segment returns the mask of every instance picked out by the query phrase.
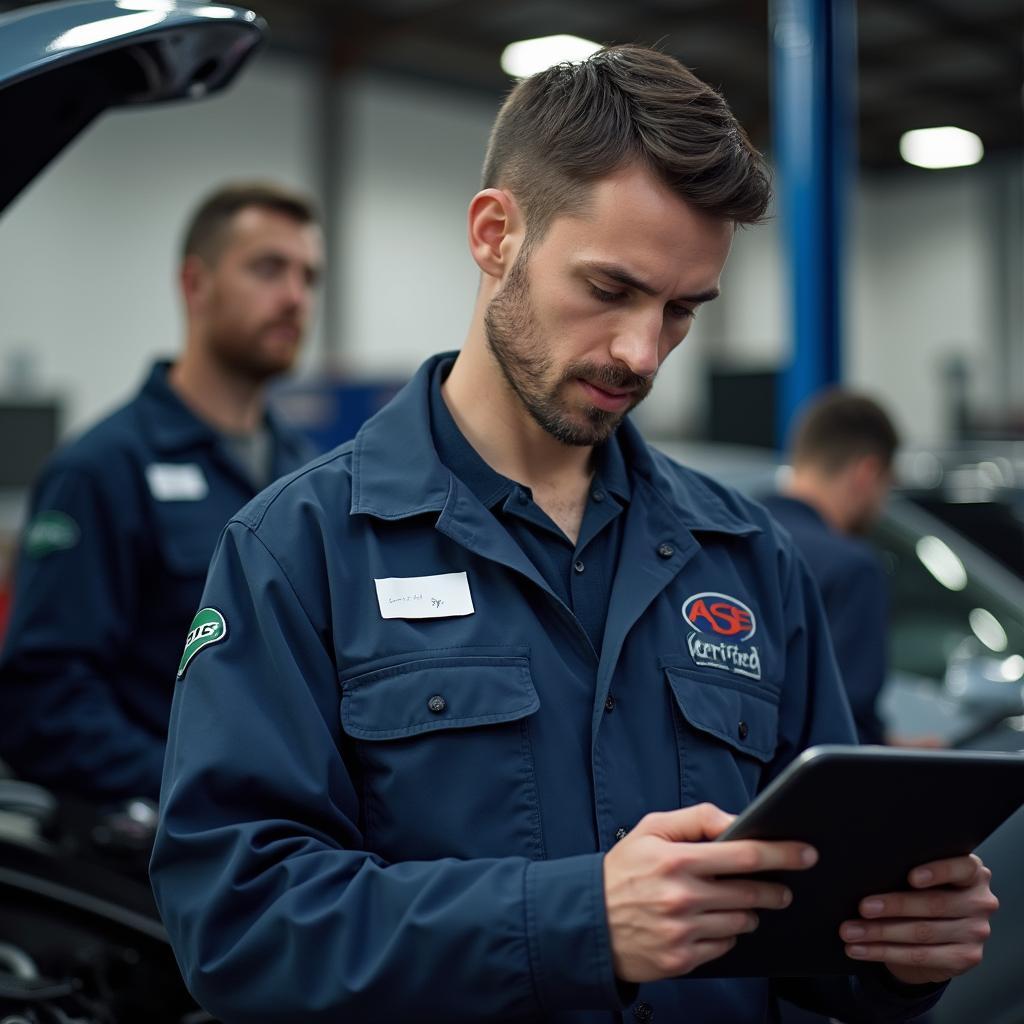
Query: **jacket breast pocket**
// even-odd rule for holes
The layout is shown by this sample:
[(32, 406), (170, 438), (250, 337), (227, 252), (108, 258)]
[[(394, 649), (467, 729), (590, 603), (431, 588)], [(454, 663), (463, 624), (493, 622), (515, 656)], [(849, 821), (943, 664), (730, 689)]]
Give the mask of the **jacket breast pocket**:
[(707, 800), (732, 813), (738, 813), (758, 792), (763, 769), (775, 754), (778, 728), (778, 695), (769, 687), (736, 679), (729, 674), (712, 670), (703, 671), (663, 665), (677, 712), (675, 716), (679, 758), (682, 805), (687, 806)]
[(210, 499), (193, 502), (154, 502), (154, 513), (156, 540), (166, 571), (174, 577), (204, 580), (221, 531), (235, 510), (215, 507)]
[(343, 730), (354, 743), (362, 774), (363, 826), (367, 848), (389, 860), (521, 855), (536, 859), (544, 858), (539, 796), (531, 743), (530, 718), (541, 705), (532, 681), (527, 648), (502, 648), (499, 653), (419, 652), (414, 660), (403, 660), (342, 677), (341, 717)]

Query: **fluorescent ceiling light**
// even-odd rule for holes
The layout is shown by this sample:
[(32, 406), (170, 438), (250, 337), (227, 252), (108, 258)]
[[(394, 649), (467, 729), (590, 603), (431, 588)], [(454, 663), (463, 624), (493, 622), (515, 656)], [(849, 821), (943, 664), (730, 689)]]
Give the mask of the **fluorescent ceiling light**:
[(900, 152), (903, 159), (910, 164), (929, 169), (940, 169), (973, 165), (982, 159), (984, 151), (981, 139), (973, 133), (956, 127), (937, 127), (910, 131), (903, 134), (900, 141)]
[(503, 70), (512, 77), (523, 78), (563, 62), (579, 62), (587, 59), (602, 48), (601, 44), (571, 35), (554, 35), (510, 43), (503, 51), (500, 62)]
[(950, 590), (957, 591), (963, 590), (967, 583), (967, 573), (963, 563), (947, 544), (935, 536), (927, 535), (920, 538), (915, 546), (916, 554), (924, 566), (938, 582)]

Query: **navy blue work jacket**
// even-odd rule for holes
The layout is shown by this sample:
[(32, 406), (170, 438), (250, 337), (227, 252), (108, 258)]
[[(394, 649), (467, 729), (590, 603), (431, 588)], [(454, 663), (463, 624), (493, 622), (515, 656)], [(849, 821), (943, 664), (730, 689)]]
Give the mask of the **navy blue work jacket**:
[[(258, 490), (216, 432), (190, 412), (167, 384), (168, 364), (157, 363), (138, 396), (53, 456), (34, 488), (28, 522), (19, 553), (14, 603), (0, 664), (0, 755), (23, 777), (97, 800), (158, 795), (176, 660), (200, 596), (213, 549), (225, 524)], [(277, 475), (293, 471), (312, 455), (304, 439), (269, 417)]]
[[(212, 563), (193, 645), (174, 700), (151, 874), (158, 903), (188, 985), (203, 1006), (224, 1022), (539, 1021), (579, 1024), (620, 1021), (634, 1009), (645, 1019), (702, 1024), (762, 1024), (775, 1009), (771, 983), (763, 979), (677, 980), (638, 986), (619, 985), (613, 973), (602, 883), (602, 855), (646, 813), (710, 801), (737, 812), (808, 743), (854, 741), (814, 585), (763, 509), (650, 450), (628, 423), (617, 434), (632, 475), (632, 497), (600, 652), (496, 519), (438, 459), (431, 440), (428, 393), (433, 361), (348, 443), (266, 491), (229, 523)], [(903, 1020), (912, 1003), (906, 996), (844, 978), (802, 987), (805, 996), (850, 1020)], [(438, 592), (431, 576), (465, 573), (473, 613), (431, 618)], [(404, 596), (379, 597), (377, 582), (404, 579)]]
[(852, 711), (860, 742), (870, 744), (885, 743), (885, 730), (877, 709), (877, 702), (886, 677), (889, 621), (889, 602), (887, 580), (876, 553), (867, 542), (843, 534), (831, 527), (815, 509), (803, 501), (782, 495), (772, 495), (763, 501), (772, 514), (789, 532), (797, 548), (803, 556), (819, 588), (829, 626), (836, 659)]

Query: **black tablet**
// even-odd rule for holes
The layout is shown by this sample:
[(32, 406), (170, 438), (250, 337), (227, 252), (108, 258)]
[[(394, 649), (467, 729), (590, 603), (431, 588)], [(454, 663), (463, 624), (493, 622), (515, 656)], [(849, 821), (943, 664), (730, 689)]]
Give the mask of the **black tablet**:
[(817, 746), (802, 753), (748, 807), (716, 841), (744, 838), (801, 840), (812, 844), (820, 854), (818, 864), (804, 872), (772, 872), (758, 876), (782, 881), (792, 889), (794, 901), (782, 911), (760, 910), (758, 930), (742, 936), (728, 954), (700, 967), (692, 976), (807, 976), (877, 970), (878, 966), (848, 959), (838, 932), (841, 921), (856, 918), (859, 901), (867, 895), (909, 889), (909, 870), (928, 861), (970, 853), (1024, 802), (1024, 753), (912, 750), (883, 747)]

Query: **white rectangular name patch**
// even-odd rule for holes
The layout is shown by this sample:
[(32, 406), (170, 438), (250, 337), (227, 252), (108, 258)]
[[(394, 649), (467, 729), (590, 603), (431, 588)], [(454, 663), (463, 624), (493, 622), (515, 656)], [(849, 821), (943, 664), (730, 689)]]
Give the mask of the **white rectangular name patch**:
[(470, 592), (467, 573), (461, 572), (419, 577), (374, 579), (381, 614), (384, 619), (421, 619), (472, 615), (475, 611)]
[(200, 466), (194, 463), (152, 463), (146, 467), (145, 473), (152, 496), (158, 501), (198, 501), (206, 497), (209, 489), (207, 481)]

